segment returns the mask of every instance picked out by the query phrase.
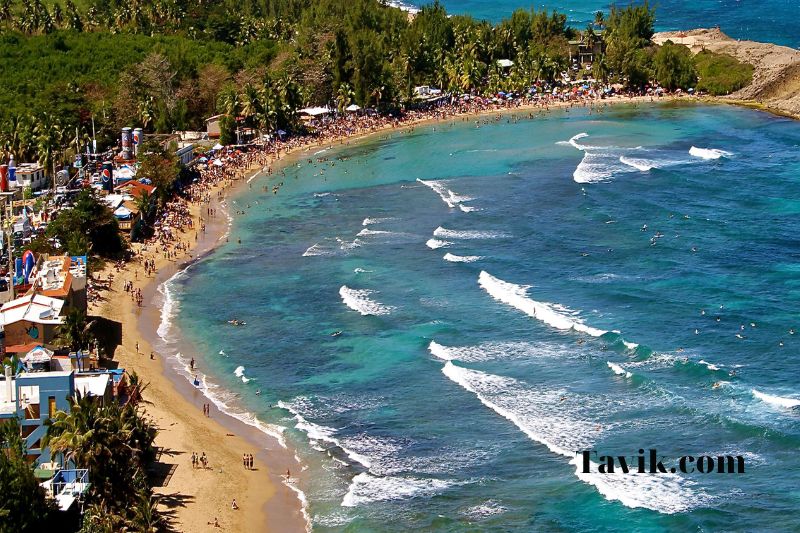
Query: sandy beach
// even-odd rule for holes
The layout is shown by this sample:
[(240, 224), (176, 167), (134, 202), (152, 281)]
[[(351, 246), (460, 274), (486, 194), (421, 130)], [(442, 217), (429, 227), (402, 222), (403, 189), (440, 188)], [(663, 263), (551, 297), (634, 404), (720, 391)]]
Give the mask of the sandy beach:
[[(239, 180), (224, 182), (211, 190), (212, 203), (189, 203), (191, 216), (196, 229), (204, 220), (207, 230), (194, 237), (195, 229), (188, 229), (179, 237), (188, 247), (174, 259), (167, 259), (161, 252), (135, 245), (136, 257), (120, 269), (110, 263), (94, 277), (102, 285), (108, 285), (101, 293), (101, 300), (90, 305), (89, 314), (118, 322), (122, 329), (122, 341), (114, 354), (114, 361), (130, 372), (136, 372), (149, 386), (145, 392), (146, 410), (160, 430), (155, 443), (162, 451), (159, 463), (172, 472), (165, 486), (154, 489), (162, 498), (162, 508), (170, 517), (173, 529), (181, 531), (305, 531), (309, 526), (306, 511), (294, 486), (302, 487), (311, 480), (303, 479), (302, 468), (293, 452), (276, 438), (221, 411), (176, 368), (179, 363), (160, 350), (163, 343), (157, 333), (161, 318), (159, 286), (188, 265), (209, 253), (220, 243), (232, 223), (226, 213), (225, 201), (248, 190), (250, 181), (262, 174), (262, 165), (255, 165), (238, 173)], [(376, 135), (399, 134), (427, 124), (496, 118), (524, 113), (534, 119), (541, 113), (568, 107), (583, 107), (582, 103), (556, 102), (548, 106), (528, 105), (441, 117), (428, 117), (394, 126), (389, 125), (347, 136), (325, 137), (281, 151), (267, 163), (274, 168), (320, 147), (354, 143)], [(597, 109), (614, 104), (652, 104), (679, 100), (694, 101), (688, 97), (613, 97), (593, 104)], [(205, 453), (209, 459), (209, 469), (192, 469), (191, 458), (192, 452)], [(140, 308), (124, 289), (125, 282), (133, 282), (133, 288), (141, 290), (144, 303)], [(255, 470), (247, 470), (241, 465), (244, 453), (255, 454)], [(155, 260), (156, 275), (146, 276), (142, 265), (145, 259)], [(283, 482), (287, 468), (293, 473), (291, 487)], [(215, 217), (205, 216), (207, 206), (220, 211)], [(192, 350), (182, 338), (174, 340), (187, 350)], [(210, 417), (203, 414), (203, 404), (210, 404)], [(240, 509), (231, 509), (234, 498)], [(224, 188), (222, 197), (215, 194)]]
[[(205, 233), (200, 232), (196, 243), (188, 230), (183, 237), (190, 243), (190, 249), (176, 260), (165, 259), (162, 254), (153, 251), (143, 252), (119, 271), (111, 263), (96, 277), (101, 283), (114, 276), (100, 301), (90, 308), (89, 314), (102, 316), (122, 324), (122, 343), (114, 353), (114, 361), (129, 372), (136, 372), (149, 385), (144, 395), (149, 404), (144, 407), (159, 429), (156, 445), (161, 449), (160, 464), (176, 465), (165, 487), (156, 487), (155, 492), (162, 496), (162, 508), (171, 519), (173, 528), (180, 531), (302, 531), (306, 530), (306, 519), (296, 494), (284, 485), (282, 476), (288, 467), (300, 471), (294, 456), (275, 439), (219, 411), (203, 394), (175, 372), (170, 363), (157, 349), (159, 339), (156, 332), (161, 319), (157, 288), (179, 270), (211, 250), (228, 228), (228, 217), (219, 216), (208, 219)], [(144, 304), (139, 308), (124, 288), (125, 281), (133, 281), (134, 287), (142, 290)], [(192, 469), (191, 458), (192, 452), (205, 453), (209, 459), (209, 469)], [(155, 259), (157, 274), (146, 278), (142, 265), (143, 258)], [(247, 471), (242, 464), (243, 453), (255, 454), (255, 468)], [(199, 228), (201, 205), (191, 205), (192, 218)], [(203, 405), (209, 403), (210, 416), (203, 415)], [(229, 193), (242, 186), (243, 181), (229, 188)], [(231, 509), (234, 498), (239, 509)], [(220, 209), (219, 202), (212, 202), (213, 207)], [(213, 526), (215, 518), (221, 527)]]

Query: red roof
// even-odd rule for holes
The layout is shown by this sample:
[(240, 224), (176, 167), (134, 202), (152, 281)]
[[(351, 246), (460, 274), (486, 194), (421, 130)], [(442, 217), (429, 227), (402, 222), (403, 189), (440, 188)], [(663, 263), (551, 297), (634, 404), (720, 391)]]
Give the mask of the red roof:
[(137, 180), (132, 180), (121, 184), (117, 186), (117, 190), (121, 190), (126, 192), (135, 198), (139, 198), (144, 191), (149, 195), (153, 193), (156, 188), (155, 186), (149, 185), (144, 184)]

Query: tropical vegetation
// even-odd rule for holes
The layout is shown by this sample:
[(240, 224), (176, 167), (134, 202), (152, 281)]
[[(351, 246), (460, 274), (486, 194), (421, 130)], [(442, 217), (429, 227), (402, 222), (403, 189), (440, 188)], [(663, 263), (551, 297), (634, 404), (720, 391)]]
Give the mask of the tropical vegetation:
[[(218, 112), (229, 116), (222, 125), (224, 140), (232, 142), (232, 119), (241, 117), (245, 126), (265, 133), (298, 128), (294, 112), (303, 105), (327, 103), (340, 110), (354, 102), (362, 107), (394, 108), (412, 101), (414, 86), (427, 85), (453, 91), (486, 94), (501, 91), (524, 91), (538, 82), (545, 84), (558, 81), (571, 66), (569, 41), (580, 41), (590, 47), (599, 42), (606, 43), (593, 63), (592, 75), (605, 82), (619, 82), (638, 90), (656, 76), (687, 89), (694, 77), (665, 72), (674, 66), (651, 43), (655, 12), (646, 2), (595, 14), (594, 22), (581, 32), (568, 26), (566, 14), (521, 9), (495, 25), (463, 15), (450, 16), (437, 1), (424, 7), (413, 17), (378, 0), (223, 0), (216, 2), (184, 0), (139, 0), (135, 2), (88, 0), (0, 0), (0, 72), (4, 72), (0, 106), (0, 158), (15, 153), (17, 160), (38, 160), (50, 170), (96, 137), (100, 147), (114, 144), (121, 126), (142, 127), (147, 133), (204, 128), (204, 119)], [(514, 62), (507, 70), (498, 65), (499, 58)]]

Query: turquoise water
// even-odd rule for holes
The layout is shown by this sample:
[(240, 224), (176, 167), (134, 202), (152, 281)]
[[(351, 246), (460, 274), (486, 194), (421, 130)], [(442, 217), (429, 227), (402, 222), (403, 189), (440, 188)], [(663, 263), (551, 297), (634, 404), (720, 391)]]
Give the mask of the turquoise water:
[[(726, 33), (735, 38), (769, 42), (794, 47), (800, 47), (800, 33), (797, 29), (797, 21), (800, 17), (800, 4), (794, 0), (764, 0), (759, 2), (752, 0), (663, 0), (649, 3), (656, 8), (657, 21), (656, 29), (660, 31), (719, 26)], [(555, 3), (527, 2), (516, 0), (439, 0), (449, 13), (469, 14), (478, 19), (485, 19), (495, 22), (508, 17), (516, 8), (554, 9), (567, 15), (570, 26), (582, 29), (594, 19), (594, 13), (599, 10), (608, 13), (611, 2), (600, 0), (561, 0)], [(404, 3), (420, 6), (431, 2), (413, 0)], [(618, 6), (625, 6), (628, 2), (617, 2)]]
[[(658, 106), (555, 112), (543, 118), (442, 124), (309, 156), (272, 182), (260, 177), (235, 205), (247, 213), (236, 218), (229, 242), (173, 282), (170, 296), (181, 306), (175, 322), (197, 348), (201, 368), (208, 369), (214, 394), (280, 427), (309, 468), (300, 478), (318, 531), (484, 531), (700, 531), (731, 530), (786, 531), (800, 529), (797, 455), (800, 444), (800, 402), (797, 321), (800, 218), (800, 123), (732, 107)], [(746, 474), (576, 475), (573, 451), (593, 449), (608, 455), (635, 455), (639, 448), (656, 448), (662, 456), (740, 454), (746, 461)], [(262, 189), (282, 180), (278, 196)], [(227, 324), (232, 317), (246, 321), (246, 327)]]

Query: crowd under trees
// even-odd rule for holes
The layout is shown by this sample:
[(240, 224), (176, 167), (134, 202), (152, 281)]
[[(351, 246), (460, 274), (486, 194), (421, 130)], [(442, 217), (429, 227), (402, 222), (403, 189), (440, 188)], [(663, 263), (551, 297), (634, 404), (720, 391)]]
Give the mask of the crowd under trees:
[[(655, 79), (670, 89), (687, 88), (696, 84), (697, 70), (686, 49), (663, 51), (651, 43), (655, 14), (647, 3), (600, 12), (586, 30), (570, 28), (563, 13), (519, 9), (501, 23), (493, 24), (462, 15), (449, 16), (439, 3), (429, 4), (413, 17), (378, 0), (236, 0), (0, 0), (0, 60), (4, 89), (0, 95), (0, 158), (14, 153), (18, 160), (38, 160), (49, 168), (96, 136), (99, 146), (113, 145), (122, 126), (142, 127), (147, 133), (205, 129), (204, 118), (219, 113), (245, 117), (247, 125), (265, 132), (296, 128), (295, 111), (304, 105), (328, 103), (342, 108), (351, 103), (385, 110), (399, 107), (412, 98), (414, 85), (428, 85), (451, 91), (481, 94), (526, 90), (537, 83), (555, 83), (569, 67), (569, 41), (578, 39), (590, 45), (603, 39), (605, 52), (596, 56), (591, 74), (603, 83), (621, 83), (636, 91)], [(512, 59), (514, 66), (504, 72), (497, 64), (497, 59)]]

